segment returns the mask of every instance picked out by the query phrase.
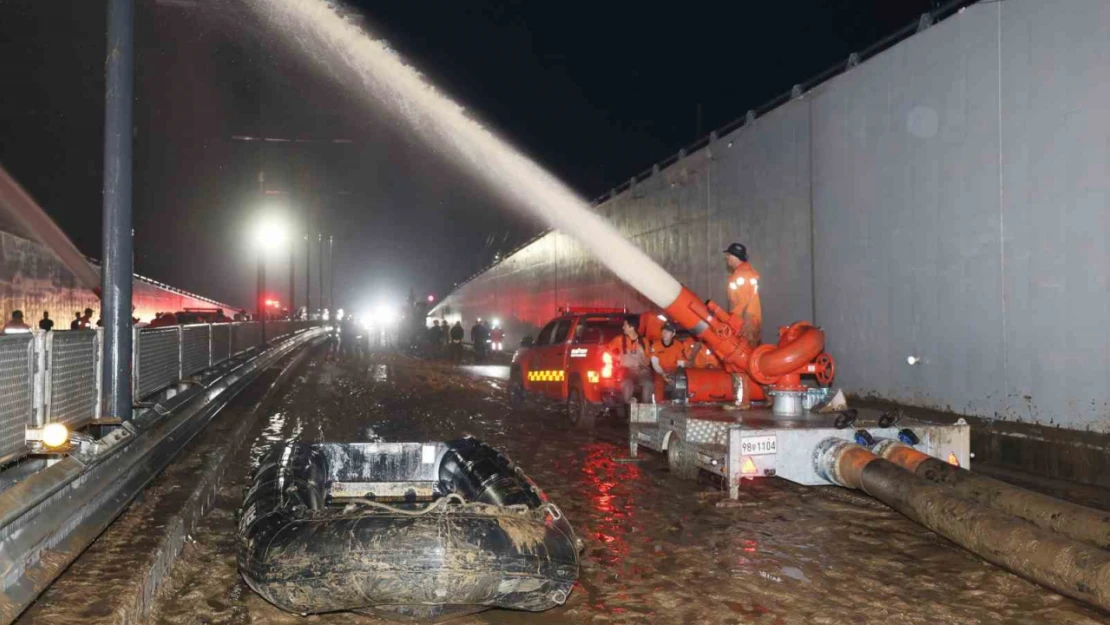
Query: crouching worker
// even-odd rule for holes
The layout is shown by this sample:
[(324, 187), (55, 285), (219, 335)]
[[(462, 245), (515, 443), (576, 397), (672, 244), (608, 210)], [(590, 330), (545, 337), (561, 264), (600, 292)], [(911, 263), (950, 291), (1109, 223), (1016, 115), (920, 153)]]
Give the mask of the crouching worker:
[(673, 322), (668, 321), (663, 324), (661, 332), (661, 338), (652, 342), (649, 348), (652, 368), (654, 372), (654, 398), (656, 402), (660, 402), (667, 398), (665, 392), (668, 386), (673, 388), (674, 376), (678, 369), (686, 367), (690, 357), (690, 345), (688, 341), (681, 341), (676, 338), (676, 327)]
[(624, 404), (629, 405), (635, 396), (642, 403), (650, 403), (653, 386), (652, 376), (645, 344), (633, 322), (626, 318), (622, 327), (622, 334), (611, 340), (607, 348), (621, 372), (621, 387)]

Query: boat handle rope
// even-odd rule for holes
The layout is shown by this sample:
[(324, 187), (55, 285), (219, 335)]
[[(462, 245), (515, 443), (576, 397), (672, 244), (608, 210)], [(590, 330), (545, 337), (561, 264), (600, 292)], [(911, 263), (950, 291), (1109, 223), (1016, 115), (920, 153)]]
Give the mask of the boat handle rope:
[(368, 500), (358, 502), (362, 505), (383, 510), (392, 513), (413, 517), (422, 516), (440, 508), (446, 503), (452, 501), (457, 501), (458, 503), (465, 504), (465, 499), (460, 495), (456, 493), (451, 493), (418, 510), (408, 510), (389, 505), (384, 503)]
[(556, 521), (560, 520), (563, 516), (560, 509), (553, 503), (550, 502), (545, 505), (545, 511), (550, 514), (553, 520)]

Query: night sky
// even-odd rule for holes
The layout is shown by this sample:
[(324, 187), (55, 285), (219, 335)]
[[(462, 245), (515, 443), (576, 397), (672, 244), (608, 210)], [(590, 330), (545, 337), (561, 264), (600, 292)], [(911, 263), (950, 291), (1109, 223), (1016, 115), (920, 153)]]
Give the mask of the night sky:
[[(445, 294), (453, 284), (538, 232), (538, 225), (504, 208), (393, 123), (380, 119), (302, 59), (292, 57), (228, 0), (137, 0), (134, 211), (136, 272), (234, 304), (248, 305), (253, 296), (256, 263), (248, 244), (248, 224), (261, 203), (257, 171), (266, 171), (267, 205), (295, 224), (297, 304), (304, 304), (304, 229), (335, 236), (336, 294), (339, 306), (369, 306), (383, 298), (398, 299), (408, 292)], [(471, 111), (588, 197), (595, 197), (708, 133), (910, 22), (935, 0), (785, 0), (763, 3), (540, 2), (496, 0), (372, 2), (363, 0), (348, 5), (365, 16), (365, 23)], [(100, 257), (104, 28), (104, 2), (85, 0), (0, 0), (0, 161), (31, 192), (87, 255)], [(284, 301), (288, 292), (288, 250), (270, 262), (268, 290)], [(309, 139), (317, 142), (259, 144), (232, 140), (237, 135)], [(312, 250), (313, 298), (317, 290), (317, 250)]]

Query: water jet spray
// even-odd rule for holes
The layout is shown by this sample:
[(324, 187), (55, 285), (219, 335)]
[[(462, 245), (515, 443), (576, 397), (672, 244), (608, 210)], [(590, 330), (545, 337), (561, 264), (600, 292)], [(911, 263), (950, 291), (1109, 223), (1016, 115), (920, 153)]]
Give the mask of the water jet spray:
[(672, 276), (634, 245), (623, 238), (612, 225), (591, 210), (588, 202), (524, 154), (465, 113), (462, 107), (434, 87), (383, 42), (368, 35), (361, 27), (343, 17), (325, 0), (248, 0), (247, 4), (270, 26), (331, 74), (339, 63), (358, 79), (354, 83), (341, 81), (370, 103), (407, 125), (430, 149), (447, 155), (463, 170), (513, 206), (518, 206), (543, 220), (548, 226), (571, 235), (623, 280), (659, 306), (666, 307), (677, 299), (682, 287)]

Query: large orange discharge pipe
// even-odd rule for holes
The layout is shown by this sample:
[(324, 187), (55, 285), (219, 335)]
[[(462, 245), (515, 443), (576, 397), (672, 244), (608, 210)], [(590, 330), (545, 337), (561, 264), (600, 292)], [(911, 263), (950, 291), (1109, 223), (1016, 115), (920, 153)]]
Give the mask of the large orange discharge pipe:
[(803, 321), (781, 329), (779, 345), (762, 345), (753, 349), (740, 336), (740, 321), (712, 302), (704, 302), (688, 288), (682, 287), (680, 293), (665, 311), (675, 322), (690, 330), (693, 335), (717, 355), (726, 371), (736, 374), (748, 375), (761, 385), (773, 385), (780, 390), (801, 389), (800, 375), (814, 374), (820, 384), (829, 385), (835, 373), (835, 364), (831, 356), (824, 352), (825, 336), (823, 330)]

